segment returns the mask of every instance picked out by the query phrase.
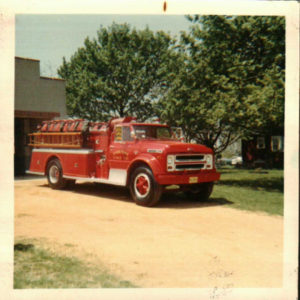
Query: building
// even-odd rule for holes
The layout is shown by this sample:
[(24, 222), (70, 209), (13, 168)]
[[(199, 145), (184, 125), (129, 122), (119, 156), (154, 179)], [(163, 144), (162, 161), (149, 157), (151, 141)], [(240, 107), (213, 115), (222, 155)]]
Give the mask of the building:
[(37, 125), (41, 123), (41, 121), (56, 118), (67, 118), (66, 105), (65, 81), (61, 79), (45, 77), (40, 76), (40, 60), (19, 57), (15, 57), (15, 117), (14, 121), (15, 127), (14, 137), (15, 137), (14, 151), (15, 175), (19, 175), (24, 174), (26, 169), (29, 167), (31, 150), (28, 144), (28, 134), (36, 130)]
[(284, 139), (282, 131), (274, 132), (274, 135), (269, 135), (255, 136), (250, 140), (242, 142), (242, 150), (243, 162), (246, 167), (250, 167), (275, 168), (282, 169), (284, 165)]

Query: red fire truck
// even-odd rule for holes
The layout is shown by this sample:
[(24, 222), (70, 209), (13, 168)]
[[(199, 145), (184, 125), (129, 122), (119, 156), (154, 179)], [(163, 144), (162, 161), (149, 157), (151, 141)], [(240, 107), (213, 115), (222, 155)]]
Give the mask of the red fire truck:
[(220, 175), (215, 168), (213, 151), (203, 145), (183, 143), (175, 138), (169, 126), (160, 124), (139, 123), (131, 117), (115, 118), (108, 122), (92, 122), (80, 119), (76, 120), (66, 120), (44, 121), (39, 127), (37, 132), (30, 134), (30, 144), (33, 148), (30, 166), (28, 173), (43, 175), (47, 176), (49, 187), (56, 189), (61, 189), (71, 185), (80, 180), (111, 184), (128, 187), (132, 197), (136, 204), (144, 206), (154, 206), (159, 200), (162, 192), (173, 189), (186, 191), (191, 198), (208, 199), (212, 191), (214, 182), (219, 180)]

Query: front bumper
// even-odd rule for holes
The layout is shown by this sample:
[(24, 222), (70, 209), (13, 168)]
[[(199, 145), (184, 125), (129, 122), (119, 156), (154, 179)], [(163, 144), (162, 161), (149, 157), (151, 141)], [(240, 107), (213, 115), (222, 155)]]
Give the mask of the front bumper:
[(164, 185), (182, 185), (199, 183), (208, 182), (218, 181), (220, 178), (220, 173), (213, 171), (202, 171), (202, 172), (194, 174), (189, 173), (179, 174), (161, 174), (156, 176), (156, 180), (159, 184)]

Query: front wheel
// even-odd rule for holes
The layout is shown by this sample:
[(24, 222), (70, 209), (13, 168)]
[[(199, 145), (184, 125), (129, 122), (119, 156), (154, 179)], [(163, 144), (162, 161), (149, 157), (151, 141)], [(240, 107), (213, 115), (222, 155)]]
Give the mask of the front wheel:
[(63, 173), (61, 164), (59, 160), (58, 159), (54, 159), (50, 161), (47, 166), (47, 173), (46, 171), (49, 186), (54, 189), (61, 189), (67, 186), (67, 180), (63, 178)]
[(209, 183), (204, 183), (198, 184), (191, 186), (189, 190), (186, 193), (187, 197), (190, 199), (194, 200), (207, 201), (212, 193), (214, 184), (214, 182), (207, 182)]
[(159, 200), (162, 192), (162, 188), (155, 180), (152, 171), (147, 167), (137, 167), (132, 174), (130, 180), (130, 192), (133, 199), (137, 205), (145, 206), (150, 207), (155, 205)]

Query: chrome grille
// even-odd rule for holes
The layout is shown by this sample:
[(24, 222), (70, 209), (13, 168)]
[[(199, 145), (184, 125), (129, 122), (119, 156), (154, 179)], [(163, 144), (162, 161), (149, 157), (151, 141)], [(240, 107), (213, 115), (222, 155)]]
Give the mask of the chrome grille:
[(195, 170), (202, 169), (204, 166), (204, 164), (179, 164), (181, 165), (176, 165), (176, 170)]
[(176, 161), (189, 161), (202, 160), (204, 159), (204, 155), (176, 155)]
[(201, 154), (197, 153), (199, 154), (182, 154), (168, 155), (167, 158), (167, 170), (170, 171), (178, 171), (191, 170), (212, 169), (212, 155), (210, 154)]

